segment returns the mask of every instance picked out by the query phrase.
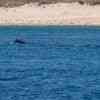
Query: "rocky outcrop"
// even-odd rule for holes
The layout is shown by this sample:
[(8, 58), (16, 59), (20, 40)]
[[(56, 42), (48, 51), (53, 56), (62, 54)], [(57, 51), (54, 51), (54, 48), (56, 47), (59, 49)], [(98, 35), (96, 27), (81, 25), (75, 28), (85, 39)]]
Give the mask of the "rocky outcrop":
[(100, 0), (0, 0), (0, 6), (6, 7), (10, 7), (19, 6), (23, 5), (27, 3), (32, 3), (36, 2), (40, 4), (38, 5), (47, 4), (60, 2), (67, 2), (68, 3), (77, 2), (81, 4), (85, 4), (84, 3), (92, 5), (100, 4)]

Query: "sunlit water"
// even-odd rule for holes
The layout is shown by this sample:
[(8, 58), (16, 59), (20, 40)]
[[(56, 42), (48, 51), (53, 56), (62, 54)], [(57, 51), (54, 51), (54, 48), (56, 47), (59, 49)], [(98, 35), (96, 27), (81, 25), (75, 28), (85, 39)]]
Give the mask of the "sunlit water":
[[(92, 26), (18, 26), (0, 26), (0, 100), (100, 100), (100, 27)], [(26, 42), (23, 44), (13, 42), (17, 39), (19, 39)]]

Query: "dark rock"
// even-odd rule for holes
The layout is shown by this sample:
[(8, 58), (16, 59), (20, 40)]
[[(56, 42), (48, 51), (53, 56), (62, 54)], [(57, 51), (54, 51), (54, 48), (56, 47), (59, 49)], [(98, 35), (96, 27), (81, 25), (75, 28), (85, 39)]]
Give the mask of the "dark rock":
[(16, 43), (21, 44), (25, 44), (26, 42), (25, 41), (20, 39), (17, 39), (13, 42)]
[(82, 1), (78, 1), (79, 4), (83, 5), (85, 3)]

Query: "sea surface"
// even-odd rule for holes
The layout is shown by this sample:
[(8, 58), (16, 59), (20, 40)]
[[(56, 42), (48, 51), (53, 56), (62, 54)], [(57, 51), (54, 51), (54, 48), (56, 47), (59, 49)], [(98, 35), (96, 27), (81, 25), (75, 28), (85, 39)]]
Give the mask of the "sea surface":
[[(100, 26), (0, 26), (0, 100), (100, 100)], [(16, 41), (16, 39), (20, 41), (20, 42)]]

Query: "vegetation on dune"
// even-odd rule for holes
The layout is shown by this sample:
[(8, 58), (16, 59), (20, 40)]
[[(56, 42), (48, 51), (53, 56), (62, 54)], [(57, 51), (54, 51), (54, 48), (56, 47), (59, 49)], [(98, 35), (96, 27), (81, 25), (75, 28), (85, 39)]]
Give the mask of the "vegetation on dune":
[(0, 0), (0, 6), (6, 7), (10, 7), (19, 6), (29, 3), (33, 3), (36, 2), (40, 4), (38, 5), (47, 4), (60, 2), (64, 2), (68, 3), (77, 2), (81, 4), (86, 4), (84, 3), (92, 5), (100, 4), (100, 0)]

